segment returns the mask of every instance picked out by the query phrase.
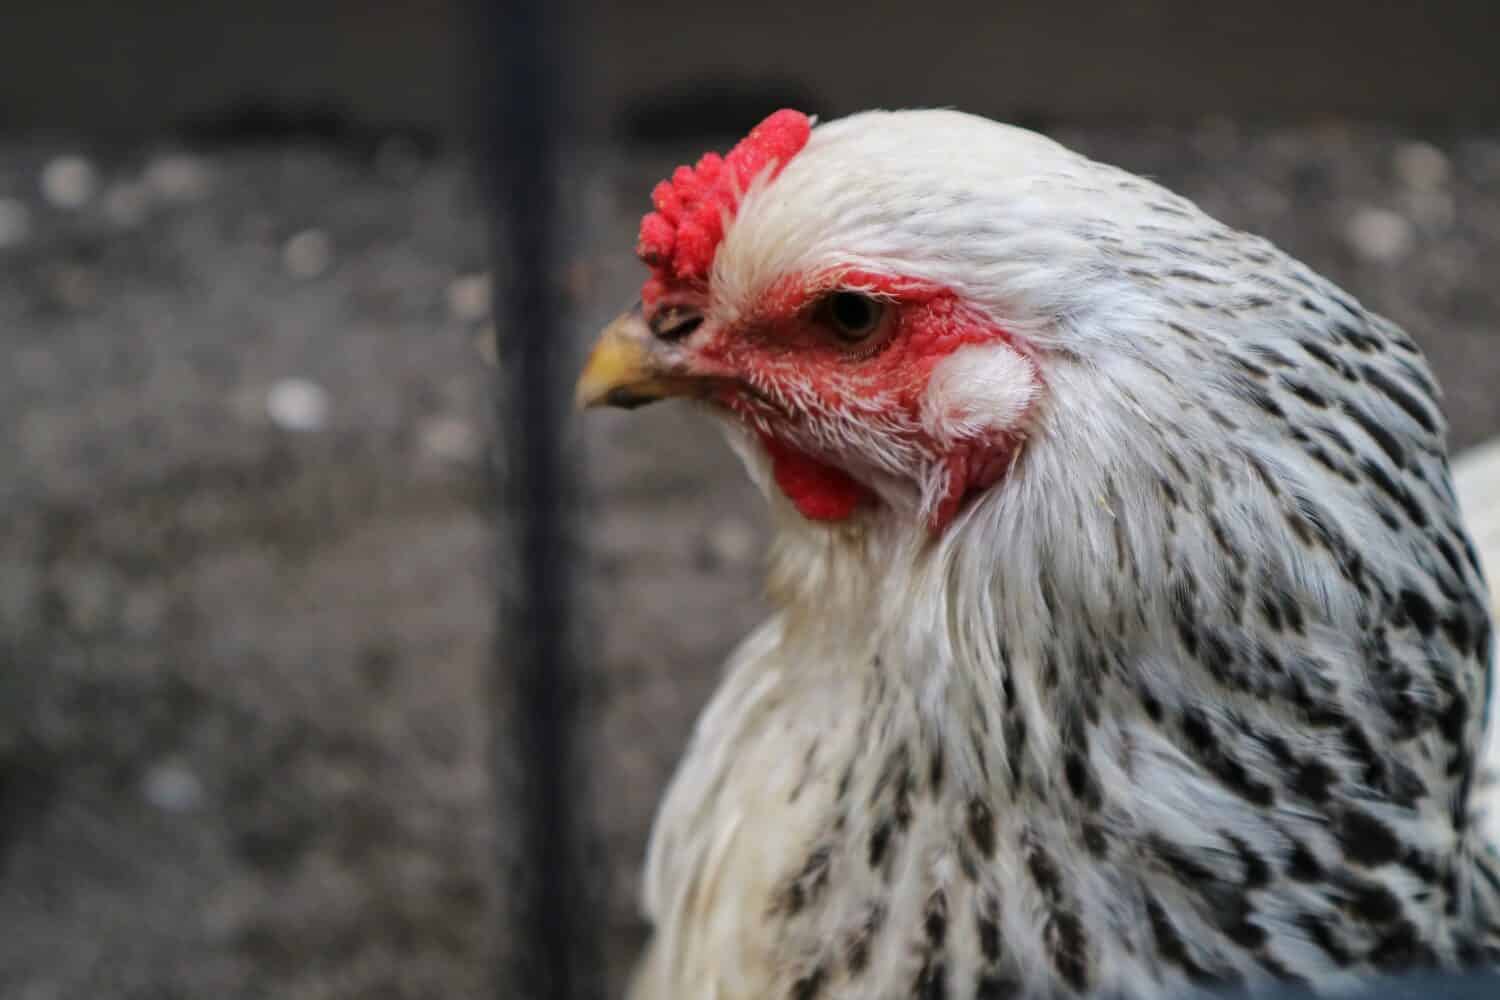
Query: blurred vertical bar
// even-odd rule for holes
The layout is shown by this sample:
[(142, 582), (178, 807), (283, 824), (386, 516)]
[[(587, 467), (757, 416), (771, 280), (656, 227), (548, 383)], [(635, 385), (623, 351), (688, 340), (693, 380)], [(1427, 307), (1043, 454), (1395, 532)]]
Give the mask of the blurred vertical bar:
[(574, 501), (560, 433), (567, 409), (557, 233), (561, 130), (565, 105), (563, 17), (558, 4), (540, 0), (477, 0), (479, 30), (471, 41), (483, 158), (481, 164), (493, 213), (497, 332), (503, 379), (497, 405), (503, 452), (499, 485), (502, 503), (501, 598), (494, 684), (494, 776), (498, 809), (497, 838), (501, 906), (497, 996), (509, 1000), (591, 1000), (600, 996), (599, 923), (583, 921), (581, 783), (575, 751), (579, 686), (571, 632), (571, 520)]

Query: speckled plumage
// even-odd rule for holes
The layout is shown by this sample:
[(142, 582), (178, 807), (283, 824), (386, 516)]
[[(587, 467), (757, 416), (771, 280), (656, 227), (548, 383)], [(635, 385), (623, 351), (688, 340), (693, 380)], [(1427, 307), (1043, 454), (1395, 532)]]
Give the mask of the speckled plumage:
[[(1500, 955), (1500, 868), (1472, 821), (1492, 639), (1484, 584), (1450, 485), (1437, 389), (1417, 346), (1400, 330), (1262, 239), (1229, 229), (1160, 187), (1026, 133), (947, 111), (863, 115), (822, 126), (775, 180), (748, 191), (717, 252), (705, 309), (711, 322), (730, 325), (783, 273), (835, 266), (918, 277), (950, 289), (1034, 350), (1044, 389), (1013, 432), (1023, 436), (1008, 475), (933, 536), (925, 460), (843, 415), (815, 414), (807, 436), (830, 462), (844, 453), (879, 501), (841, 524), (809, 523), (774, 488), (764, 452), (738, 419), (726, 423), (777, 518), (769, 578), (775, 613), (735, 654), (663, 804), (650, 852), (644, 902), (657, 929), (631, 994), (638, 1000), (1175, 996), (1216, 985), (1293, 979), (1334, 991), (1387, 969), (1494, 962)], [(817, 405), (791, 385), (756, 386), (788, 409)]]

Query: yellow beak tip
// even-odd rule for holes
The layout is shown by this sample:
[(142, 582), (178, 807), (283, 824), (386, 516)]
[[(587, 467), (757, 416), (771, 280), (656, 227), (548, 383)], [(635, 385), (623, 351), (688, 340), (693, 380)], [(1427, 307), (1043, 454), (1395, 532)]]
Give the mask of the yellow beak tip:
[(606, 405), (630, 408), (661, 398), (665, 394), (662, 375), (651, 349), (650, 333), (638, 312), (631, 312), (618, 318), (606, 327), (592, 351), (576, 384), (574, 394), (575, 406), (580, 410)]

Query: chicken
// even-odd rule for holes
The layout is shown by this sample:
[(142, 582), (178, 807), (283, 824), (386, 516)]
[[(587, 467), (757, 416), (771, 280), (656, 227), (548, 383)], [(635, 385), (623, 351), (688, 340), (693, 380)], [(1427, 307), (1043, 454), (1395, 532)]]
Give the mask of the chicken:
[(579, 403), (631, 406), (667, 397), (695, 399), (720, 418), (774, 515), (767, 590), (775, 612), (733, 655), (659, 811), (647, 862), (643, 904), (656, 929), (632, 989), (636, 1000), (1168, 996), (1291, 980), (1335, 992), (1392, 969), (1489, 963), (1500, 957), (1500, 865), (1477, 831), (1475, 783), (1492, 651), (1486, 588), (1451, 486), (1437, 386), (1409, 336), (1262, 239), (1229, 229), (1160, 187), (1025, 131), (950, 111), (871, 112), (824, 124), (781, 110), (722, 158), (710, 155), (656, 187), (637, 251), (650, 270), (638, 308), (608, 326), (578, 383)]

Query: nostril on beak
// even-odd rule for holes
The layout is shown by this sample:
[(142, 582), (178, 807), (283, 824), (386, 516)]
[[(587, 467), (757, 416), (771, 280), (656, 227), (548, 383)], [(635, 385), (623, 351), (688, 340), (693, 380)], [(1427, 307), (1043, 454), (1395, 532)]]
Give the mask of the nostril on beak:
[(679, 307), (668, 307), (659, 311), (651, 318), (649, 325), (653, 335), (660, 340), (670, 342), (686, 338), (703, 323), (703, 315), (696, 310)]

